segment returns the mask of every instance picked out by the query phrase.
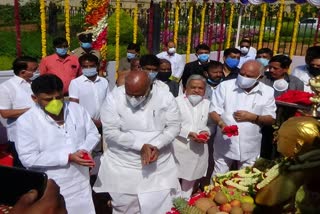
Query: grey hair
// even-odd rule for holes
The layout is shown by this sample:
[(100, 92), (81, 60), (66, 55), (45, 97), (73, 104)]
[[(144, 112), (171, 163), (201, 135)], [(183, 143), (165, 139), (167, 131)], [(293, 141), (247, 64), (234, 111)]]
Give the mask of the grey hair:
[(206, 79), (202, 76), (197, 74), (194, 74), (190, 76), (187, 81), (186, 86), (188, 86), (191, 81), (194, 80), (200, 80), (204, 82), (206, 88), (207, 81), (206, 83)]

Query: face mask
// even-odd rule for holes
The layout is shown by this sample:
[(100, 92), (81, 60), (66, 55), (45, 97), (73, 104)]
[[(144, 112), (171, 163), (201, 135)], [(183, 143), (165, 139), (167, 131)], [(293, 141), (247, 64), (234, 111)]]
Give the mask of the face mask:
[(128, 52), (127, 54), (127, 58), (130, 60), (136, 57), (136, 54), (130, 53)]
[(65, 56), (67, 54), (68, 48), (56, 48), (56, 53), (60, 56)]
[(140, 104), (146, 100), (146, 96), (137, 97), (133, 97), (126, 95), (127, 100), (132, 107), (135, 108), (140, 105)]
[(257, 58), (256, 61), (260, 62), (264, 67), (268, 66), (269, 62), (269, 60), (265, 58)]
[(243, 89), (247, 89), (252, 87), (257, 81), (257, 80), (259, 77), (257, 79), (245, 77), (239, 74), (238, 73), (237, 79), (236, 81), (239, 87)]
[(52, 99), (54, 100), (52, 100), (45, 106), (45, 110), (49, 113), (57, 116), (59, 115), (63, 107), (63, 102), (60, 100)]
[(169, 54), (173, 54), (176, 53), (176, 49), (173, 47), (171, 48), (169, 48), (168, 51)]
[(158, 72), (157, 77), (156, 75), (156, 79), (160, 80), (164, 82), (168, 81), (171, 75), (172, 75), (172, 71), (168, 72)]
[(83, 75), (87, 77), (91, 77), (97, 74), (97, 68), (95, 67), (91, 68), (83, 68), (82, 71)]
[(217, 86), (221, 81), (221, 79), (217, 80), (213, 80), (209, 78), (208, 77), (207, 82), (212, 86)]
[(40, 74), (39, 70), (36, 70), (33, 74), (33, 76), (29, 79), (32, 81), (36, 79), (36, 78), (40, 76)]
[(249, 50), (249, 48), (245, 47), (241, 47), (240, 50), (243, 55), (247, 54)]
[(225, 59), (225, 63), (226, 63), (228, 67), (232, 69), (237, 67), (239, 64), (240, 60), (229, 57), (227, 57), (226, 61)]
[(279, 80), (274, 81), (273, 88), (278, 91), (284, 91), (288, 89), (288, 85), (289, 85), (287, 81), (283, 79), (279, 79)]
[(316, 76), (320, 75), (320, 68), (316, 68), (312, 66), (307, 66), (307, 68), (311, 75), (312, 74), (314, 76)]
[(81, 43), (81, 47), (85, 49), (88, 49), (92, 47), (92, 44), (90, 43)]
[(209, 58), (209, 54), (201, 54), (199, 55), (198, 56), (198, 60), (201, 62), (207, 62)]
[(200, 103), (203, 99), (203, 97), (199, 95), (188, 95), (187, 97), (189, 101), (192, 105), (193, 106), (195, 106)]
[(158, 73), (159, 72), (149, 72), (148, 75), (150, 80), (153, 81), (154, 81)]

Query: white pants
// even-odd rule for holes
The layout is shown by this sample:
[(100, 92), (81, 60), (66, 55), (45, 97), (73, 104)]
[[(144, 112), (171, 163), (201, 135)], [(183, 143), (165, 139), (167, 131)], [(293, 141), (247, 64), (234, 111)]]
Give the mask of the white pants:
[(193, 191), (194, 183), (195, 185), (196, 180), (190, 181), (183, 179), (181, 179), (181, 196), (184, 198), (189, 199)]
[[(232, 164), (235, 160), (227, 158), (227, 157), (219, 155), (215, 153), (214, 154), (214, 170), (212, 176), (212, 177), (217, 174), (221, 174), (225, 173), (229, 171)], [(255, 162), (259, 157), (254, 157), (244, 161), (236, 161), (237, 163), (237, 168), (240, 169), (244, 168), (248, 166), (253, 166)]]
[(112, 200), (113, 214), (163, 214), (171, 210), (172, 206), (173, 206), (172, 201), (175, 197), (176, 192), (171, 190), (163, 190), (159, 191), (144, 193), (134, 194), (110, 193)]

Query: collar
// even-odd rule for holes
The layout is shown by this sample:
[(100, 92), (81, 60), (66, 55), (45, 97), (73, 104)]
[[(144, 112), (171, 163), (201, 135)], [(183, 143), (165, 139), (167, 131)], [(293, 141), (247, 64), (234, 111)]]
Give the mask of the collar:
[(71, 60), (69, 58), (70, 55), (68, 53), (66, 58), (64, 58), (64, 59), (59, 57), (57, 53), (56, 53), (54, 54), (53, 54), (56, 61), (61, 61), (62, 62)]
[(29, 82), (22, 78), (16, 75), (15, 74), (12, 78), (12, 80), (16, 83), (20, 85), (21, 84), (25, 83), (29, 83)]
[(241, 88), (237, 85), (236, 80), (235, 82), (236, 86), (233, 90), (233, 91), (244, 92), (246, 94), (252, 94), (257, 93), (261, 95), (263, 95), (263, 92), (261, 86), (262, 88), (262, 82), (261, 84), (258, 80), (257, 83), (258, 83), (255, 87), (250, 90), (252, 91), (247, 92), (247, 91)]
[(95, 83), (100, 81), (101, 80), (99, 76), (98, 75), (94, 81), (92, 81), (87, 77), (83, 75), (82, 74), (83, 78), (83, 82), (88, 82), (86, 81), (90, 82), (94, 82)]

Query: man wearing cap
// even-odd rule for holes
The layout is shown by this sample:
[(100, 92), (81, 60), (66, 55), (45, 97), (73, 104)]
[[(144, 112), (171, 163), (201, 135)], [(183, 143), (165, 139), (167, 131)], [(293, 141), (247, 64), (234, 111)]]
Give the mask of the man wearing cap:
[(99, 60), (99, 61), (101, 60), (101, 56), (100, 51), (96, 50), (95, 51), (92, 47), (92, 33), (88, 33), (84, 32), (85, 33), (80, 33), (78, 36), (79, 41), (80, 45), (81, 46), (71, 52), (73, 53), (71, 54), (77, 55), (75, 56), (79, 57), (85, 54), (91, 54), (96, 56)]

